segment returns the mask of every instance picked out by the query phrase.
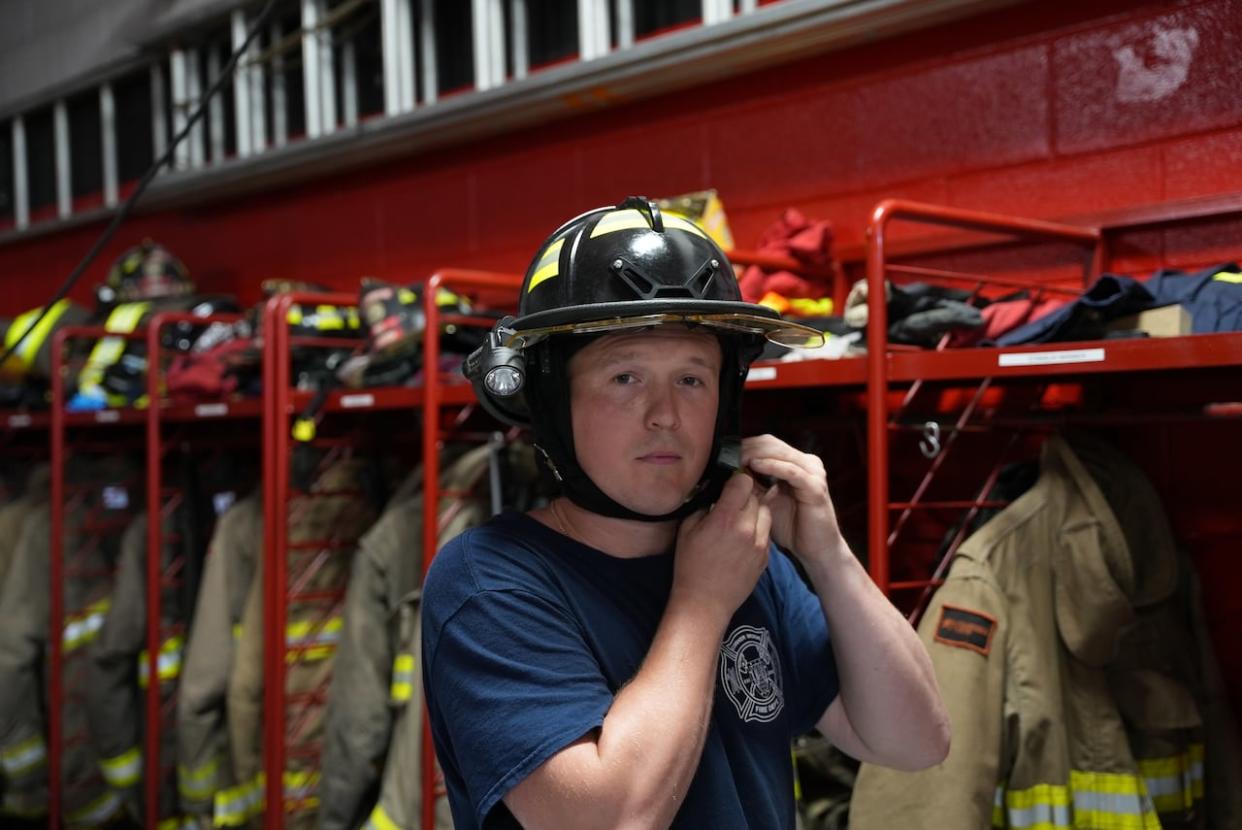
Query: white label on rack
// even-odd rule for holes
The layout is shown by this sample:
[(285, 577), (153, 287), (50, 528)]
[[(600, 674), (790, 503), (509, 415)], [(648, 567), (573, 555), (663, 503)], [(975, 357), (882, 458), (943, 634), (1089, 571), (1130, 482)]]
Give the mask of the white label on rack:
[(775, 380), (777, 376), (777, 368), (773, 366), (766, 366), (762, 367), (756, 367), (749, 370), (746, 381), (764, 381)]
[(1007, 367), (1034, 366), (1101, 362), (1105, 360), (1105, 348), (1089, 348), (1084, 349), (1037, 352), (1005, 353), (999, 354), (999, 366)]
[(98, 410), (95, 414), (95, 420), (99, 423), (114, 423), (120, 421), (120, 412), (117, 410)]
[(342, 408), (350, 409), (353, 408), (363, 408), (373, 406), (375, 401), (373, 395), (368, 394), (343, 395), (340, 401)]
[(30, 426), (32, 422), (31, 415), (21, 414), (8, 416), (8, 425), (12, 428), (22, 428)]
[(194, 413), (197, 417), (220, 417), (228, 414), (228, 404), (223, 402), (219, 403), (200, 404), (195, 406)]

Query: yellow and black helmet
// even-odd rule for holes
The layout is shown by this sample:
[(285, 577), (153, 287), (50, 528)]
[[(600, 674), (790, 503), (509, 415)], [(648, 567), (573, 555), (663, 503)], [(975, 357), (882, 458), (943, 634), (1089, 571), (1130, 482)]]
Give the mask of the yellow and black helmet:
[(593, 210), (567, 222), (543, 243), (526, 273), (519, 300), (519, 316), (512, 321), (509, 345), (529, 346), (546, 337), (564, 333), (595, 333), (674, 322), (700, 325), (735, 337), (768, 340), (790, 347), (822, 345), (821, 332), (784, 320), (772, 309), (743, 301), (737, 279), (726, 255), (704, 230), (686, 218), (662, 213), (656, 202), (633, 196), (616, 207)]
[(195, 287), (184, 264), (165, 247), (146, 239), (141, 244), (125, 251), (113, 264), (104, 283), (96, 291), (101, 305), (108, 306), (118, 302), (122, 303), (188, 295), (194, 293)]

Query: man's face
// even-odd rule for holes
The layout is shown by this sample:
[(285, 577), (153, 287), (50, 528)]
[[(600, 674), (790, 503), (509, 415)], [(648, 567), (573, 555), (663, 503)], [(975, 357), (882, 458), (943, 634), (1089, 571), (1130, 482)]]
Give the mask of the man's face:
[(662, 515), (679, 507), (698, 482), (709, 461), (717, 413), (722, 352), (715, 336), (667, 325), (653, 330), (604, 336), (582, 349), (570, 360), (571, 406), (574, 443), (578, 462), (593, 482), (609, 497), (632, 510), (649, 515)]

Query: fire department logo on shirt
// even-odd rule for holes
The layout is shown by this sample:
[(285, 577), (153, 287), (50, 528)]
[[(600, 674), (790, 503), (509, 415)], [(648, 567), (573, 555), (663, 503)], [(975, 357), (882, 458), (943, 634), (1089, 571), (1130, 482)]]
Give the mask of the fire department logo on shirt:
[(743, 721), (765, 723), (774, 720), (783, 708), (782, 676), (778, 656), (769, 631), (765, 628), (744, 625), (736, 627), (721, 646), (720, 675), (722, 687)]

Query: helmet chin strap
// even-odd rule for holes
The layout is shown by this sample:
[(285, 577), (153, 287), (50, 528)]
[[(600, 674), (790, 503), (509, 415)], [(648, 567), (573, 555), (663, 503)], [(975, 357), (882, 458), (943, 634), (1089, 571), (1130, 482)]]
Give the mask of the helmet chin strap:
[(574, 460), (558, 463), (541, 444), (536, 443), (536, 448), (562, 487), (563, 493), (575, 506), (606, 517), (655, 523), (681, 519), (715, 502), (729, 473), (713, 463), (680, 506), (668, 513), (655, 515), (641, 513), (626, 507), (605, 494)]

